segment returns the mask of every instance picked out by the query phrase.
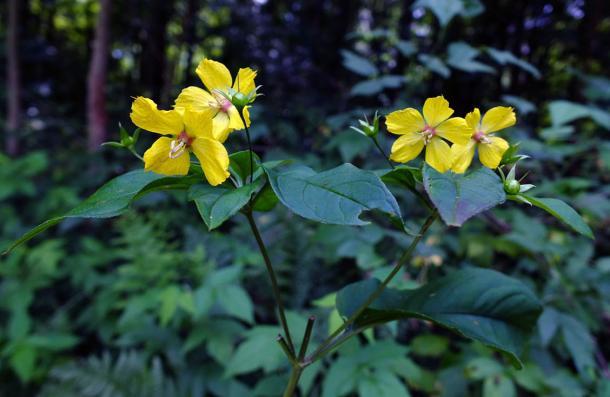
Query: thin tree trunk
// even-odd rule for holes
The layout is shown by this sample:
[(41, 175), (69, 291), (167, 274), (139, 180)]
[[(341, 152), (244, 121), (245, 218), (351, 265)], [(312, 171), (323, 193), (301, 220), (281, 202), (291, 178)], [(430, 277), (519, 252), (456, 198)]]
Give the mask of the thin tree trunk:
[(89, 151), (96, 151), (107, 138), (106, 126), (107, 120), (107, 116), (105, 104), (105, 90), (107, 71), (109, 46), (110, 12), (111, 0), (100, 0), (100, 9), (94, 37), (91, 60), (89, 70), (87, 85), (87, 107), (88, 129), (88, 147)]
[(8, 93), (7, 108), (6, 139), (6, 151), (8, 155), (15, 156), (18, 152), (18, 144), (17, 131), (20, 125), (21, 114), (20, 103), (20, 99), (21, 91), (19, 74), (18, 39), (18, 11), (19, 0), (9, 0), (8, 7), (8, 21), (6, 42), (8, 59), (7, 62), (7, 89)]

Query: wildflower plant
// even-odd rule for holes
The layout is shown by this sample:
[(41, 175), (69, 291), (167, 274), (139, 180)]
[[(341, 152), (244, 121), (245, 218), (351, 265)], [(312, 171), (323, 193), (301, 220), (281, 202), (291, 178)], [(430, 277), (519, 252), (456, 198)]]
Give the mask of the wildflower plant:
[[(249, 68), (240, 68), (234, 80), (225, 65), (205, 58), (195, 70), (207, 89), (187, 86), (178, 97), (172, 110), (160, 110), (152, 100), (141, 97), (134, 98), (130, 119), (142, 130), (161, 135), (140, 157), (135, 148), (139, 131), (131, 137), (122, 128), (120, 140), (110, 145), (126, 148), (143, 160), (144, 167), (116, 177), (67, 214), (46, 221), (25, 234), (8, 248), (6, 253), (66, 218), (106, 218), (120, 215), (136, 200), (148, 193), (161, 190), (184, 190), (195, 204), (203, 221), (210, 230), (218, 227), (233, 216), (244, 215), (264, 261), (275, 300), (280, 326), (277, 341), (285, 354), (290, 376), (282, 395), (295, 396), (301, 375), (311, 365), (330, 353), (347, 340), (374, 326), (401, 319), (416, 318), (432, 322), (503, 353), (519, 369), (522, 365), (520, 355), (542, 309), (541, 303), (530, 289), (519, 281), (494, 270), (471, 267), (456, 271), (413, 289), (397, 289), (387, 287), (401, 269), (412, 261), (416, 247), (439, 218), (448, 226), (460, 227), (470, 218), (510, 200), (547, 211), (576, 232), (593, 239), (591, 229), (571, 207), (558, 199), (537, 197), (530, 194), (535, 187), (517, 180), (516, 162), (526, 158), (516, 153), (518, 146), (493, 135), (516, 123), (516, 114), (510, 107), (494, 107), (482, 116), (477, 108), (463, 118), (455, 116), (446, 98), (438, 96), (425, 100), (421, 112), (413, 107), (391, 112), (384, 118), (388, 132), (398, 136), (388, 157), (377, 139), (383, 134), (379, 115), (361, 121), (353, 129), (371, 139), (391, 168), (372, 171), (345, 164), (320, 172), (291, 161), (263, 161), (253, 151), (250, 142), (248, 109), (259, 94), (254, 81), (257, 73)], [(289, 328), (273, 264), (257, 225), (256, 212), (271, 210), (278, 202), (299, 216), (320, 223), (367, 227), (361, 216), (365, 211), (378, 211), (403, 234), (408, 246), (383, 280), (371, 278), (346, 286), (336, 293), (336, 308), (343, 322), (325, 338), (318, 341), (313, 334), (315, 318), (311, 317), (303, 331)], [(417, 232), (411, 231), (388, 185), (404, 189), (414, 194), (428, 214)], [(244, 130), (249, 146), (243, 151), (229, 154), (224, 145), (232, 132)], [(482, 166), (472, 165), (476, 150)], [(424, 162), (417, 162), (417, 157), (425, 149)], [(304, 338), (295, 341), (297, 333)]]

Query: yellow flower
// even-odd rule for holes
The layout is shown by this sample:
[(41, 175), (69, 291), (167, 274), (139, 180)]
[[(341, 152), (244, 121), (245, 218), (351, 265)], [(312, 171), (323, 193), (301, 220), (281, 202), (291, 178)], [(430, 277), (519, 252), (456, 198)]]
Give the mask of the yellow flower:
[[(176, 107), (191, 108), (200, 111), (210, 109), (214, 111), (213, 128), (215, 137), (223, 143), (231, 131), (244, 129), (244, 126), (237, 109), (226, 96), (231, 97), (231, 92), (238, 92), (247, 95), (256, 89), (254, 81), (257, 73), (249, 68), (240, 68), (234, 82), (228, 69), (222, 63), (205, 58), (197, 67), (196, 72), (208, 91), (198, 87), (191, 86), (182, 90), (175, 103)], [(250, 126), (248, 107), (244, 107), (243, 113), (247, 126)]]
[(403, 163), (414, 159), (426, 146), (425, 160), (430, 166), (442, 173), (450, 169), (452, 163), (451, 158), (451, 149), (443, 138), (457, 144), (464, 144), (468, 143), (471, 133), (464, 119), (456, 117), (450, 118), (454, 111), (450, 108), (447, 100), (442, 96), (426, 99), (423, 108), (423, 115), (417, 110), (413, 108), (408, 108), (390, 113), (386, 118), (386, 125), (389, 132), (401, 135), (393, 144), (390, 158), (394, 161)]
[(491, 169), (496, 169), (500, 162), (504, 153), (509, 147), (508, 142), (501, 138), (492, 136), (491, 133), (513, 126), (516, 122), (516, 116), (512, 107), (494, 107), (486, 112), (482, 119), (479, 109), (475, 107), (474, 111), (467, 114), (465, 119), (471, 133), (471, 139), (465, 144), (456, 144), (451, 147), (451, 152), (453, 160), (452, 171), (458, 173), (464, 173), (471, 163), (476, 149), (478, 149), (480, 162), (485, 166)]
[(209, 111), (195, 111), (191, 109), (177, 108), (167, 111), (159, 110), (155, 102), (150, 99), (142, 97), (138, 97), (133, 101), (130, 116), (135, 125), (145, 130), (164, 135), (171, 135), (171, 137), (162, 137), (156, 140), (150, 148), (144, 154), (145, 169), (166, 175), (187, 175), (190, 165), (190, 154), (191, 150), (198, 159), (208, 182), (214, 186), (223, 183), (229, 176), (229, 157), (227, 151), (223, 145), (213, 134), (212, 118), (213, 114)]

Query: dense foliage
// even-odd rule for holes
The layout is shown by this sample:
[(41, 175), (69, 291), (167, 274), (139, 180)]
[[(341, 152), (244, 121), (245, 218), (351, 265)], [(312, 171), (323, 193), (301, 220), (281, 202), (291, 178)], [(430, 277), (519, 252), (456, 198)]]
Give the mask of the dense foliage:
[[(471, 294), (484, 293), (468, 283), (467, 273), (498, 270), (528, 285), (545, 307), (533, 335), (524, 335), (523, 369), (514, 368), (513, 346), (499, 338), (492, 343), (503, 355), (433, 324), (422, 306), (400, 311), (390, 305), (373, 307), (367, 317), (386, 316), (401, 320), (370, 329), (305, 371), (299, 387), (303, 395), (571, 396), (609, 395), (608, 300), (610, 296), (609, 191), (610, 143), (604, 136), (610, 128), (610, 78), (609, 73), (610, 7), (602, 1), (535, 1), (516, 8), (511, 1), (420, 0), (408, 5), (398, 1), (285, 2), (141, 0), (114, 6), (111, 18), (112, 51), (107, 88), (110, 140), (120, 140), (118, 121), (132, 131), (127, 114), (132, 97), (145, 93), (163, 105), (170, 105), (181, 87), (196, 82), (192, 72), (203, 55), (221, 59), (234, 70), (247, 63), (258, 70), (264, 94), (252, 111), (254, 147), (265, 162), (291, 157), (318, 171), (330, 170), (350, 179), (349, 161), (364, 170), (388, 168), (370, 140), (348, 128), (360, 118), (408, 106), (419, 107), (425, 98), (444, 94), (458, 113), (502, 104), (515, 106), (519, 123), (502, 135), (519, 144), (519, 153), (532, 156), (517, 163), (517, 178), (537, 186), (531, 204), (515, 201), (474, 217), (459, 230), (435, 223), (408, 265), (390, 285), (386, 303), (423, 293), (457, 272), (465, 281), (454, 284)], [(224, 223), (204, 211), (210, 198), (206, 191), (157, 192), (154, 187), (127, 211), (128, 201), (115, 201), (109, 213), (127, 212), (109, 220), (68, 217), (59, 226), (0, 259), (0, 395), (85, 396), (273, 396), (283, 389), (289, 370), (276, 339), (279, 330), (265, 267), (242, 214)], [(97, 1), (22, 1), (21, 62), (24, 120), (19, 131), (20, 156), (0, 156), (1, 248), (42, 220), (63, 215), (110, 178), (142, 166), (129, 152), (106, 147), (95, 153), (86, 153), (83, 104), (87, 59), (98, 5)], [(301, 218), (333, 214), (310, 214), (288, 195), (279, 197), (292, 212), (279, 205), (256, 215), (275, 265), (292, 329), (303, 330), (310, 314), (317, 316), (312, 345), (316, 345), (338, 326), (356, 302), (341, 298), (345, 287), (371, 290), (375, 278), (383, 278), (411, 241), (379, 212), (403, 214), (407, 231), (416, 230), (425, 215), (410, 192), (399, 188), (411, 174), (398, 171), (383, 176), (399, 201), (362, 216), (377, 222), (353, 227), (320, 224)], [(575, 222), (570, 211), (544, 197), (558, 197), (579, 210), (594, 231), (595, 239), (587, 239), (588, 225)], [(434, 201), (433, 181), (454, 177), (425, 168), (421, 179)], [(462, 225), (466, 217), (437, 205), (447, 224)], [(151, 174), (133, 170), (131, 183), (149, 187)], [(232, 154), (247, 147), (243, 135), (227, 142)], [(378, 143), (388, 153), (391, 141), (382, 127)], [(135, 149), (142, 152), (153, 140), (143, 134)], [(270, 171), (269, 178), (277, 193), (282, 187)], [(353, 223), (363, 223), (357, 211), (348, 214)], [(474, 191), (469, 201), (484, 193)]]

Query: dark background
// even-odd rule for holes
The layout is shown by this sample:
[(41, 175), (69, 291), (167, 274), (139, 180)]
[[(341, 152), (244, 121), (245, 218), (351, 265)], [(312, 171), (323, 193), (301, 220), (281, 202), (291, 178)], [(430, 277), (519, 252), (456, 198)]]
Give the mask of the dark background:
[[(519, 123), (503, 135), (533, 159), (520, 163), (520, 173), (543, 195), (561, 197), (579, 210), (595, 230), (595, 242), (574, 235), (541, 214), (513, 203), (447, 233), (439, 224), (398, 283), (407, 284), (445, 273), (445, 268), (473, 265), (499, 269), (530, 284), (545, 303), (545, 313), (528, 348), (526, 371), (515, 372), (501, 356), (426, 324), (411, 321), (385, 327), (347, 346), (303, 379), (303, 395), (408, 395), (485, 396), (539, 395), (560, 396), (609, 395), (608, 299), (610, 294), (610, 191), (608, 187), (610, 164), (610, 2), (599, 0), (528, 1), (424, 0), (417, 2), (379, 1), (9, 0), (0, 4), (2, 50), (0, 98), (6, 105), (0, 162), (0, 241), (3, 245), (42, 220), (62, 213), (113, 176), (142, 166), (129, 152), (100, 146), (103, 141), (118, 140), (118, 123), (132, 131), (129, 113), (132, 96), (145, 95), (167, 109), (184, 86), (201, 84), (193, 70), (204, 56), (220, 60), (233, 72), (246, 65), (257, 69), (261, 93), (252, 110), (254, 148), (264, 159), (295, 158), (321, 171), (347, 161), (367, 169), (386, 167), (368, 140), (347, 128), (363, 116), (409, 106), (420, 107), (427, 96), (445, 95), (458, 115), (500, 104), (515, 106)], [(212, 233), (206, 232), (195, 209), (179, 193), (148, 195), (133, 211), (115, 221), (68, 221), (0, 261), (0, 395), (125, 396), (277, 395), (288, 375), (275, 341), (273, 303), (260, 258), (240, 217)], [(389, 228), (374, 226), (357, 229), (313, 225), (280, 208), (260, 216), (295, 324), (314, 311), (320, 318), (317, 336), (324, 337), (337, 315), (332, 313), (333, 291), (350, 282), (385, 271), (406, 243)], [(415, 220), (422, 215), (406, 193), (397, 192), (406, 214)], [(244, 135), (235, 132), (227, 143), (230, 151), (245, 149)], [(144, 132), (137, 147), (141, 154), (154, 138)], [(384, 352), (403, 352), (397, 363), (384, 360)], [(392, 140), (383, 131), (382, 143), (387, 150)]]

